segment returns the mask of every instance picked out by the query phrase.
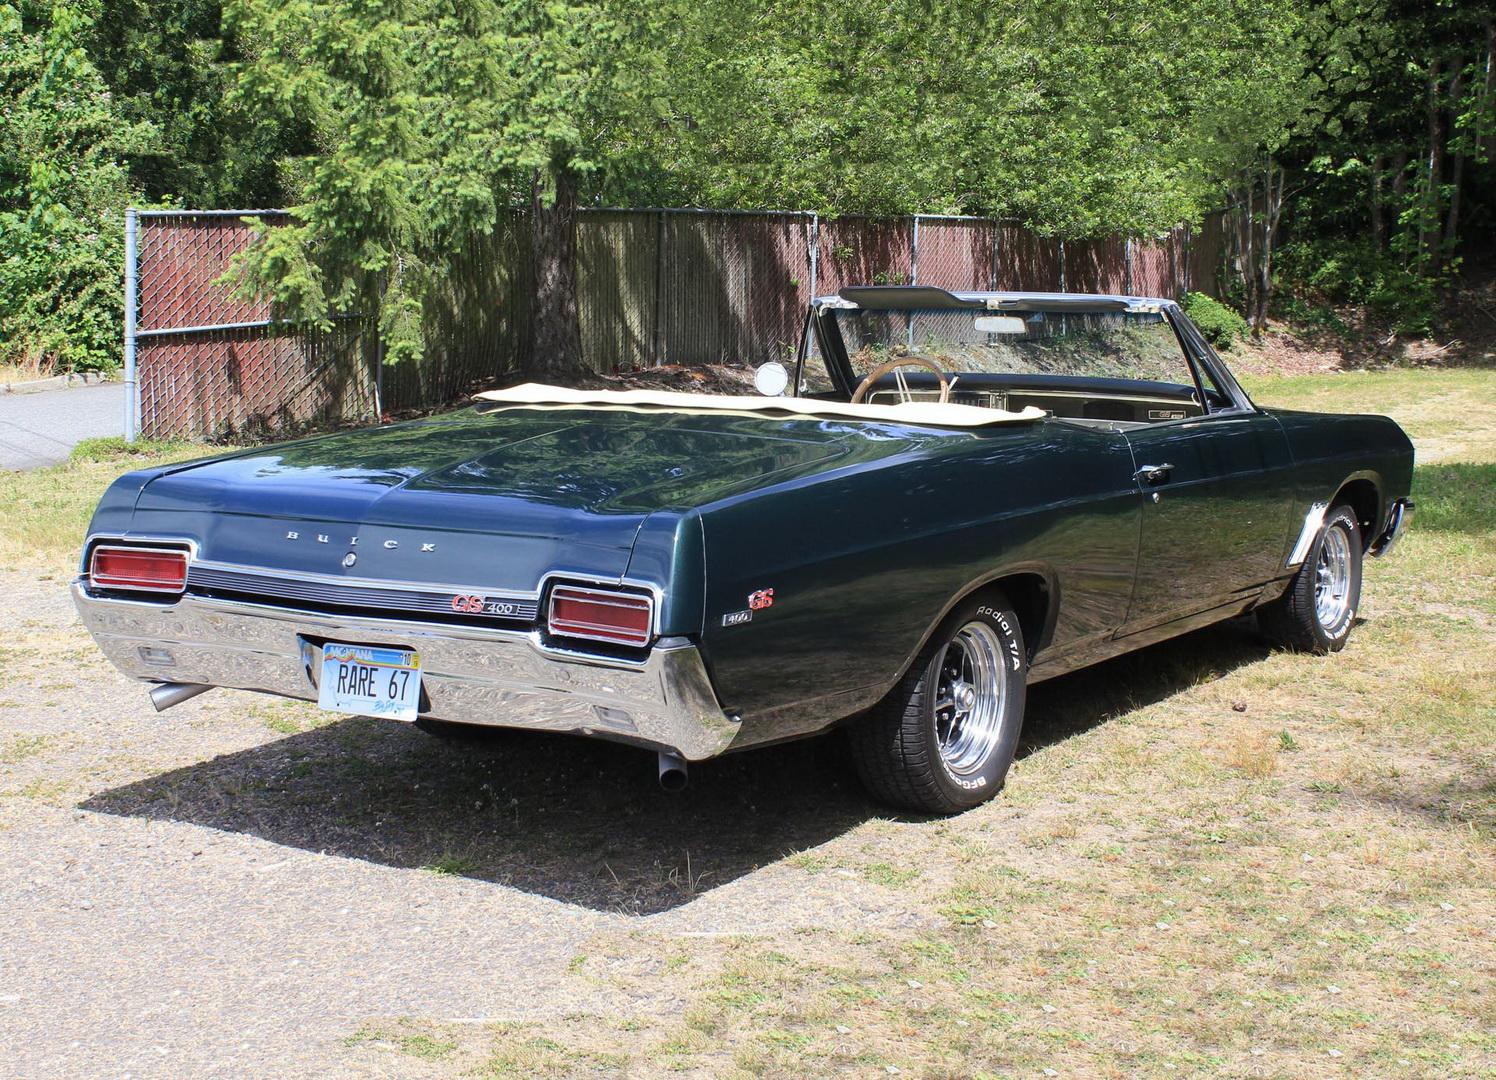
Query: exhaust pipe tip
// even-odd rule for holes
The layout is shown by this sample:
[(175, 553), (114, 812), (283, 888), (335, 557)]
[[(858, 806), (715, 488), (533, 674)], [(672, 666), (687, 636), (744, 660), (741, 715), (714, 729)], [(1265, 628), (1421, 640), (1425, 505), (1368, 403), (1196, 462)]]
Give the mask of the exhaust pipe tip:
[(208, 691), (212, 686), (200, 684), (176, 683), (163, 683), (151, 689), (149, 695), (152, 704), (158, 713)]
[(689, 783), (689, 774), (687, 762), (680, 755), (670, 752), (661, 751), (658, 755), (658, 780), (662, 790), (674, 794), (684, 791)]

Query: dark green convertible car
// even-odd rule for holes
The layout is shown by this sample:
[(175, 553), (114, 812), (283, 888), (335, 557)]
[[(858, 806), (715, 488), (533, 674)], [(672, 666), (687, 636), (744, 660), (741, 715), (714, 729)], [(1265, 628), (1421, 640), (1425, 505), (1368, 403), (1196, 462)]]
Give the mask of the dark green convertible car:
[(795, 365), (760, 368), (757, 398), (516, 386), (442, 417), (264, 447), (127, 474), (107, 491), (93, 519), (73, 597), (100, 646), (123, 672), (150, 683), (158, 709), (218, 686), (312, 699), (328, 710), (440, 725), (509, 725), (622, 740), (657, 751), (662, 783), (683, 784), (688, 761), (845, 727), (862, 777), (878, 798), (915, 811), (956, 812), (999, 791), (1017, 748), (1027, 685), (1251, 610), (1274, 642), (1315, 653), (1341, 649), (1356, 620), (1363, 556), (1387, 553), (1410, 518), (1411, 443), (1387, 418), (1258, 409), (1174, 302), (1127, 296), (960, 292), (911, 286), (850, 288), (815, 302)]

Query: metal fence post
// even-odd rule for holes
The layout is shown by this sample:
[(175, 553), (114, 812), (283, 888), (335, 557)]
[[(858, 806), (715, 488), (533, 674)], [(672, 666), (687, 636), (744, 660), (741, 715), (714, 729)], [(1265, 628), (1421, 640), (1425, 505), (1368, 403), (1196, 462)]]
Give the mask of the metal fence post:
[(1124, 253), (1124, 293), (1131, 295), (1133, 291), (1133, 241), (1129, 237), (1125, 240)]
[(912, 219), (911, 264), (910, 285), (918, 285), (918, 260), (920, 225), (920, 215), (914, 215)]
[(811, 212), (811, 220), (809, 230), (809, 301), (813, 302), (818, 294), (819, 233), (819, 223), (818, 212)]
[(989, 288), (994, 291), (998, 290), (1000, 266), (1000, 245), (1002, 232), (1000, 222), (992, 219), (989, 223), (991, 234), (991, 272)]
[(137, 217), (135, 209), (126, 209), (125, 215), (124, 290), (124, 327), (123, 350), (124, 377), (123, 436), (128, 443), (137, 440), (139, 419), (136, 350), (136, 336), (138, 289), (137, 264), (138, 259), (137, 236)]
[[(914, 215), (912, 219), (910, 286), (918, 285), (918, 255), (919, 245), (920, 215)], [(913, 311), (906, 312), (906, 335), (907, 347), (912, 351), (914, 344)]]
[(656, 239), (653, 308), (653, 322), (650, 367), (662, 366), (660, 351), (661, 347), (661, 325), (663, 305), (663, 272), (665, 256), (665, 210), (661, 209), (656, 212)]
[(1058, 290), (1062, 293), (1066, 291), (1065, 246), (1063, 238), (1058, 241), (1059, 283)]

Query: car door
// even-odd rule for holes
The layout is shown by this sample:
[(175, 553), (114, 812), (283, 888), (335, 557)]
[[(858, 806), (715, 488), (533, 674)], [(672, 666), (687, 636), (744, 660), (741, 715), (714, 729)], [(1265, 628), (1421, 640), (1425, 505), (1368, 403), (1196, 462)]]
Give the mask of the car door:
[(1291, 515), (1290, 486), (1291, 456), (1285, 434), (1275, 418), (1254, 409), (1231, 380), (1213, 369), (1213, 358), (1197, 351), (1189, 326), (1179, 327), (1209, 410), (1201, 416), (1138, 427), (1126, 432), (1133, 451), (1141, 513), (1139, 556), (1132, 601), (1122, 634), (1134, 633), (1248, 600), (1279, 574)]

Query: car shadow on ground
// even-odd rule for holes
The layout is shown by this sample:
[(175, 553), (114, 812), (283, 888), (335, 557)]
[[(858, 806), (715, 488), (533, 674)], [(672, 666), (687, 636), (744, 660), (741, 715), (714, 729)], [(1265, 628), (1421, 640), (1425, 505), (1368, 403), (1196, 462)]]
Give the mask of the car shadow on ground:
[[(495, 729), (468, 739), (442, 739), (394, 722), (352, 717), (97, 794), (80, 805), (95, 812), (183, 822), (250, 835), (294, 848), (490, 881), (595, 910), (642, 914), (667, 910), (792, 853), (824, 844), (873, 816), (891, 816), (862, 792), (837, 735), (696, 763), (687, 792), (670, 796), (657, 787), (653, 754), (607, 742)], [(1241, 627), (1228, 624), (1032, 688), (1022, 753), (1030, 754), (1139, 706), (1162, 700), (1216, 674), (1262, 658), (1268, 651)]]
[(1163, 700), (1236, 669), (1265, 659), (1272, 651), (1257, 632), (1254, 618), (1246, 617), (1219, 624), (1035, 685), (1029, 689), (1025, 724), (1019, 751), (1020, 758), (1089, 730), (1109, 720)]

